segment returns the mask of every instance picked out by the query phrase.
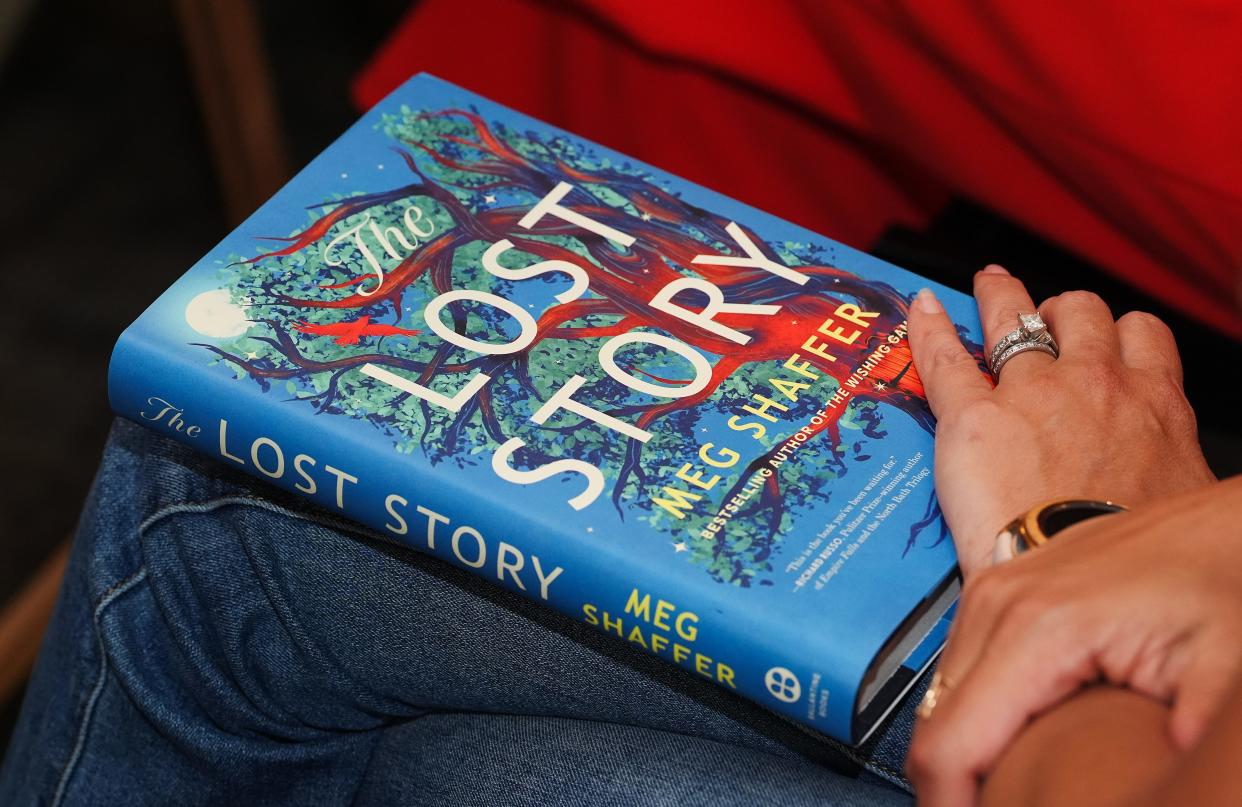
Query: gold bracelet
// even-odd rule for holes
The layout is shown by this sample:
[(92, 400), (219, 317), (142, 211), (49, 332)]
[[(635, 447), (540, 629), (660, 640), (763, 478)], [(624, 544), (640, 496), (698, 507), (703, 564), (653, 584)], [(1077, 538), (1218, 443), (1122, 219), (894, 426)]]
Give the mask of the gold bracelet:
[(1112, 501), (1081, 499), (1055, 499), (1039, 505), (1014, 519), (998, 533), (993, 554), (993, 563), (997, 564), (1010, 560), (1024, 552), (1044, 545), (1055, 535), (1068, 527), (1091, 518), (1126, 511), (1130, 508)]

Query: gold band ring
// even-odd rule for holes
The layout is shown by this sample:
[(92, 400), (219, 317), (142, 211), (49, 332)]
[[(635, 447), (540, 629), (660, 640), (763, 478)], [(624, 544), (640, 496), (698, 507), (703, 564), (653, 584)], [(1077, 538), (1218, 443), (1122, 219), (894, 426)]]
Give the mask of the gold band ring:
[(930, 717), (941, 700), (954, 689), (955, 684), (938, 670), (933, 676), (929, 687), (916, 711), (918, 719), (926, 719)]

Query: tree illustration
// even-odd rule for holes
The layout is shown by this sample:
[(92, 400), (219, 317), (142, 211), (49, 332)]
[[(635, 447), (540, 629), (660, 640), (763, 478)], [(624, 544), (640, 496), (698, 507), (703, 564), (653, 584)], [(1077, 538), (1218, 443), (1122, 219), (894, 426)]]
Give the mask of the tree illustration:
[[(307, 219), (271, 250), (220, 267), (221, 279), (253, 322), (245, 335), (203, 348), (264, 390), (316, 411), (364, 420), (390, 437), (397, 451), (423, 454), (432, 462), (487, 468), (494, 448), (519, 433), (528, 444), (513, 457), (515, 467), (533, 468), (566, 456), (610, 470), (610, 500), (622, 518), (649, 523), (676, 536), (677, 557), (699, 565), (718, 581), (741, 586), (771, 585), (772, 555), (801, 509), (829, 495), (832, 480), (848, 472), (852, 458), (867, 459), (867, 443), (884, 435), (884, 418), (897, 409), (930, 431), (933, 426), (904, 340), (892, 346), (848, 407), (833, 409), (792, 462), (784, 462), (714, 541), (698, 537), (700, 528), (780, 446), (905, 318), (909, 299), (887, 285), (833, 267), (833, 247), (807, 243), (767, 243), (739, 222), (752, 241), (811, 279), (801, 287), (761, 270), (691, 263), (698, 254), (739, 255), (726, 218), (688, 203), (644, 168), (615, 161), (574, 140), (487, 122), (473, 109), (417, 110), (404, 107), (381, 122), (407, 180), (388, 190), (311, 201)], [(843, 301), (880, 314), (866, 334), (832, 361), (804, 355), (823, 376), (811, 393), (799, 398), (760, 442), (755, 458), (730, 470), (707, 506), (680, 521), (652, 503), (662, 485), (697, 454), (703, 433), (777, 376), (789, 376), (781, 365)], [(596, 357), (605, 339), (636, 329), (666, 334), (698, 349), (713, 365), (711, 383), (696, 395), (672, 399), (639, 393), (599, 371)], [(422, 310), (436, 296), (455, 289), (474, 289), (521, 301), (537, 320), (537, 337), (526, 349), (509, 355), (481, 355), (445, 342), (428, 329)], [(732, 303), (780, 304), (781, 313), (736, 322), (752, 339), (742, 347), (646, 305), (658, 290), (680, 276), (699, 276), (717, 285)], [(572, 415), (532, 428), (525, 422), (574, 372), (590, 377), (592, 406), (653, 433), (647, 444), (626, 439)], [(521, 281), (502, 280), (481, 268), (484, 250), (503, 238), (515, 245), (500, 260), (507, 268), (554, 260), (577, 263), (589, 274), (589, 293), (568, 303), (554, 299), (569, 283), (562, 273)], [(637, 239), (627, 248), (548, 216), (529, 229), (517, 224), (534, 203), (563, 181), (575, 187), (563, 204)], [(401, 392), (359, 371), (374, 364), (450, 396), (476, 371), (493, 380), (456, 414)], [(440, 314), (455, 332), (482, 341), (502, 342), (516, 333), (513, 318), (494, 307), (454, 301)], [(633, 374), (671, 385), (687, 382), (685, 361), (643, 342), (623, 348), (618, 359)], [(406, 243), (371, 250), (372, 263), (347, 234), (374, 232), (403, 231)], [(933, 497), (906, 548), (940, 515)]]

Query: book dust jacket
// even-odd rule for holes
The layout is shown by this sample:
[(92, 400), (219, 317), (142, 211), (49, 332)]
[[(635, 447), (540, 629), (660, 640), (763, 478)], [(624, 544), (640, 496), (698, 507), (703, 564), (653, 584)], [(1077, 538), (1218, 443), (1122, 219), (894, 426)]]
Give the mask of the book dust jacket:
[(887, 263), (422, 74), (381, 102), (171, 287), (120, 337), (109, 374), (115, 411), (395, 539), (508, 587), (848, 744), (863, 740), (939, 651), (952, 605), (956, 558), (932, 488), (934, 425), (907, 345), (905, 313), (917, 289), (932, 285), (976, 355), (980, 332), (973, 300)]

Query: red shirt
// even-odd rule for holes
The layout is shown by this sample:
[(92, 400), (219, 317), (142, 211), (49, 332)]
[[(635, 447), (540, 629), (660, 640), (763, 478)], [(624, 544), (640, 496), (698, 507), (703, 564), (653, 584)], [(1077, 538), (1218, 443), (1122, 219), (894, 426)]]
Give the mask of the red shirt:
[(1242, 234), (1242, 8), (1223, 0), (1184, 0), (1175, 4), (1121, 2), (896, 1), (688, 0), (672, 3), (595, 0), (556, 4), (537, 0), (424, 0), (407, 15), (355, 84), (355, 101), (367, 107), (421, 69), (850, 244), (866, 246), (891, 222), (919, 226), (953, 193), (974, 198), (1220, 330), (1242, 339), (1237, 304)]

